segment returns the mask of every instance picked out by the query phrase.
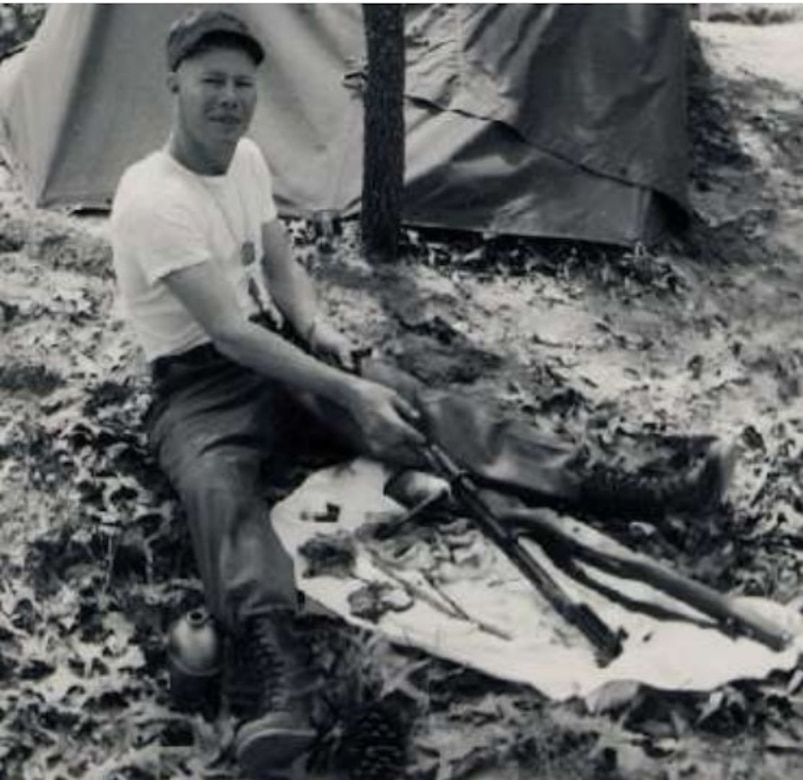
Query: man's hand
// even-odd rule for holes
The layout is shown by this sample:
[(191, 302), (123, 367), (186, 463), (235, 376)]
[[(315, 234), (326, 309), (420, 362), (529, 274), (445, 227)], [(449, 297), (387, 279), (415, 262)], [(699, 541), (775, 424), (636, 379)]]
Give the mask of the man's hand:
[(308, 337), (310, 351), (315, 356), (327, 362), (333, 363), (349, 371), (355, 370), (354, 352), (355, 348), (351, 341), (336, 329), (320, 318), (316, 318), (311, 327)]
[(365, 380), (359, 379), (353, 385), (354, 391), (348, 405), (348, 411), (359, 429), (365, 449), (373, 456), (379, 459), (414, 461), (420, 459), (420, 451), (426, 442), (425, 436), (414, 426), (421, 420), (415, 408), (393, 389)]

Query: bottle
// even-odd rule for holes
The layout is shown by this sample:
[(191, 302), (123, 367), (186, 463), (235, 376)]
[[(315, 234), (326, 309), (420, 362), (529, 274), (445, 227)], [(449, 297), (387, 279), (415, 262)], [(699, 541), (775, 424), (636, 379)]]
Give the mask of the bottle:
[(199, 712), (213, 718), (219, 707), (220, 701), (222, 662), (222, 643), (212, 618), (204, 608), (197, 608), (188, 612), (171, 626), (168, 636), (168, 659), (170, 694), (174, 708), (182, 712), (193, 713)]

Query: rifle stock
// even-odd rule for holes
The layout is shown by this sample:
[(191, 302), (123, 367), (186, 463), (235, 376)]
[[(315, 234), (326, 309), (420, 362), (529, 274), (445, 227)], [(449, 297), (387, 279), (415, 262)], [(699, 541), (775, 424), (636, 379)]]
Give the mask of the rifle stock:
[(599, 532), (570, 518), (561, 516), (549, 509), (516, 509), (504, 514), (499, 520), (508, 525), (509, 533), (516, 528), (527, 531), (528, 536), (554, 545), (568, 554), (584, 560), (600, 569), (627, 579), (637, 579), (685, 603), (716, 621), (728, 632), (748, 636), (776, 651), (784, 650), (793, 638), (791, 633), (753, 609), (703, 584), (682, 575), (642, 554), (636, 553)]

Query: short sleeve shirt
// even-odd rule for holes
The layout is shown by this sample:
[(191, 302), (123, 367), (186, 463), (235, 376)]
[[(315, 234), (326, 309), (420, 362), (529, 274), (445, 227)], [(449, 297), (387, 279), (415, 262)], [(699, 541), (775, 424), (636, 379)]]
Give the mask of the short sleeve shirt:
[(277, 214), (272, 192), (271, 174), (262, 154), (253, 141), (244, 137), (239, 143), (227, 172), (218, 176), (202, 176), (183, 166), (165, 150), (156, 151), (128, 168), (121, 179), (114, 200), (111, 218), (111, 230), (118, 299), (122, 312), (132, 327), (148, 359), (177, 354), (210, 341), (210, 336), (171, 292), (163, 280), (172, 272), (203, 263), (213, 263), (221, 268), (246, 316), (258, 312), (256, 296), (266, 300), (268, 296), (259, 267), (262, 254), (262, 226), (276, 219)]

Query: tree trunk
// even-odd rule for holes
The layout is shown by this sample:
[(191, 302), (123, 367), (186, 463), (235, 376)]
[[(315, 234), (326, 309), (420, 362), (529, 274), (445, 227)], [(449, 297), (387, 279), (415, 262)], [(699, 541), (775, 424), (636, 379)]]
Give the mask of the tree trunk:
[(405, 155), (405, 136), (403, 104), (405, 69), (404, 46), (403, 6), (399, 4), (363, 4), (363, 11), (366, 34), (368, 71), (365, 98), (364, 139), (364, 162), (361, 221), (363, 248), (370, 261), (389, 262), (397, 259), (399, 242)]

